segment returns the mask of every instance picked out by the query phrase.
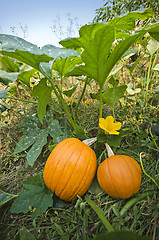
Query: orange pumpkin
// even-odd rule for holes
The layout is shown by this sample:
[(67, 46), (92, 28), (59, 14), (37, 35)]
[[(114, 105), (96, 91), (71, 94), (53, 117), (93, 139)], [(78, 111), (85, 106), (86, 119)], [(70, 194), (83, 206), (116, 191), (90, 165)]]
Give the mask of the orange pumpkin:
[(43, 176), (46, 186), (53, 192), (61, 199), (67, 201), (72, 201), (77, 195), (82, 196), (86, 193), (94, 177), (96, 170), (97, 164), (96, 155), (94, 151), (88, 146), (86, 144), (75, 138), (69, 138), (60, 142), (53, 150), (48, 158), (44, 168)]
[(141, 182), (141, 169), (138, 163), (132, 158), (128, 156), (124, 155), (113, 155), (104, 160), (99, 166), (97, 170), (97, 177), (99, 184), (104, 191), (109, 195), (114, 198), (126, 199), (127, 198), (131, 197), (133, 194), (138, 192), (140, 188)]

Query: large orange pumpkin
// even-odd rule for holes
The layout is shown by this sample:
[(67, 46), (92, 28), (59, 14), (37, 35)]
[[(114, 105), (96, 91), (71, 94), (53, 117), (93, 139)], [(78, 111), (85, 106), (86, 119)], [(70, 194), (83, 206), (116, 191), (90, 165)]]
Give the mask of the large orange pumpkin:
[(104, 191), (109, 195), (114, 198), (126, 199), (127, 198), (131, 197), (133, 194), (138, 192), (140, 188), (141, 182), (141, 169), (137, 161), (130, 157), (125, 155), (113, 155), (104, 160), (99, 166), (97, 170), (97, 177), (99, 184)]
[(96, 155), (94, 151), (88, 146), (86, 144), (75, 138), (69, 138), (60, 142), (53, 150), (48, 158), (44, 168), (43, 176), (46, 186), (53, 192), (61, 199), (67, 201), (72, 201), (77, 195), (82, 196), (86, 193), (94, 177), (96, 170), (97, 164)]

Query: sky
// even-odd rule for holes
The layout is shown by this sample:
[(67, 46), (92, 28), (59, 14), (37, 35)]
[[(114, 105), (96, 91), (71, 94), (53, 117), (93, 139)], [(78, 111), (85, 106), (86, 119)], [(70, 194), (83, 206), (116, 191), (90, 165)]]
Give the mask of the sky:
[(36, 0), (29, 0), (25, 1), (21, 0), (5, 0), (0, 2), (0, 34), (4, 34), (15, 35), (24, 38), (28, 41), (41, 47), (47, 44), (51, 44), (56, 46), (60, 46), (59, 41), (68, 37), (78, 37), (78, 29), (82, 26), (91, 22), (95, 16), (96, 12), (95, 10), (103, 7), (105, 1), (101, 0)]

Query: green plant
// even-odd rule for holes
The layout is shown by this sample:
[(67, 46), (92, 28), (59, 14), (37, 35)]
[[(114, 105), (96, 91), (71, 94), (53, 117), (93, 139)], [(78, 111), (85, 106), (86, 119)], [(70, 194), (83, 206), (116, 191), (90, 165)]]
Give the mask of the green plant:
[(88, 146), (84, 143), (77, 139), (73, 138), (67, 138), (59, 143), (53, 150), (48, 158), (44, 168), (43, 176), (46, 186), (53, 192), (61, 199), (67, 201), (71, 201), (78, 195), (83, 196), (88, 189), (94, 177), (96, 170), (97, 164), (95, 152)]
[[(127, 34), (126, 31), (133, 29), (136, 18), (146, 19), (153, 15), (151, 9), (144, 9), (142, 12), (130, 13), (125, 16), (115, 18), (107, 24), (92, 24), (83, 26), (79, 31), (80, 37), (66, 40), (60, 42), (65, 48), (57, 48), (53, 46), (47, 45), (40, 49), (36, 46), (22, 39), (12, 36), (0, 35), (1, 49), (1, 54), (14, 58), (28, 65), (39, 72), (42, 76), (39, 83), (34, 88), (32, 92), (33, 96), (38, 98), (38, 116), (42, 124), (42, 122), (46, 112), (46, 106), (50, 103), (50, 99), (54, 103), (51, 93), (53, 91), (60, 104), (61, 107), (67, 115), (67, 118), (76, 135), (81, 139), (85, 139), (86, 135), (83, 129), (77, 123), (76, 117), (79, 104), (84, 94), (87, 85), (90, 81), (92, 79), (96, 81), (100, 88), (98, 98), (100, 103), (99, 112), (99, 117), (102, 118), (102, 107), (103, 103), (110, 104), (114, 112), (114, 106), (117, 100), (122, 97), (126, 89), (125, 85), (117, 87), (117, 83), (113, 81), (113, 88), (105, 89), (104, 85), (109, 78), (114, 67), (127, 51), (136, 41), (140, 39), (148, 32), (153, 38), (157, 39), (158, 28), (158, 24), (154, 24), (147, 28), (141, 30), (132, 35)], [(71, 109), (71, 113), (64, 100), (64, 94), (70, 94), (70, 91), (62, 91), (64, 77), (73, 76), (80, 76), (82, 75), (86, 75), (85, 85), (78, 102), (76, 110), (76, 114), (75, 115), (72, 107)], [(60, 88), (54, 79), (54, 71), (57, 71), (60, 78)], [(0, 94), (4, 98), (10, 97), (6, 89)], [(119, 37), (126, 38), (119, 41), (119, 43), (114, 45), (114, 40)], [(71, 91), (71, 95), (77, 89), (74, 85)], [(110, 95), (113, 91), (113, 98), (110, 99), (105, 96)], [(18, 79), (22, 79), (21, 74), (18, 73)], [(5, 45), (6, 41), (8, 41), (8, 45)], [(120, 92), (121, 90), (122, 94), (115, 94)]]

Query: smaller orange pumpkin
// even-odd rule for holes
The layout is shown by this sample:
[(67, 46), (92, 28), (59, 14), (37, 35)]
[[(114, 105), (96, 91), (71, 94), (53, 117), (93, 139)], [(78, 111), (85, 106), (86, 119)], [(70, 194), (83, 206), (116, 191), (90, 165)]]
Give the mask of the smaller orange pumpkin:
[(137, 162), (137, 161), (130, 157), (125, 155), (112, 155), (103, 161), (99, 166), (97, 170), (97, 177), (99, 184), (104, 191), (109, 195), (114, 198), (126, 199), (127, 198), (131, 197), (133, 194), (138, 192), (140, 188), (141, 182), (141, 170), (140, 166)]

